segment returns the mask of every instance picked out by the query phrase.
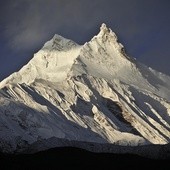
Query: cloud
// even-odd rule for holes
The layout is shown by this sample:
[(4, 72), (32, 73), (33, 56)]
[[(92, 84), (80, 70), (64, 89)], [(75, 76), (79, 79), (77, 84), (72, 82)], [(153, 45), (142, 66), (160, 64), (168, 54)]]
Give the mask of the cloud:
[[(5, 3), (1, 13), (4, 17), (3, 22), (5, 26), (5, 33), (6, 39), (10, 40), (9, 45), (15, 50), (25, 50), (33, 48), (44, 42), (48, 39), (55, 33), (60, 33), (74, 38), (81, 42), (85, 40), (83, 37), (88, 37), (87, 32), (94, 32), (99, 26), (102, 22), (106, 22), (111, 23), (110, 16), (116, 25), (120, 24), (120, 26), (124, 23), (120, 21), (122, 20), (126, 23), (124, 19), (125, 15), (132, 15), (133, 11), (132, 9), (136, 4), (134, 0), (130, 0), (131, 5), (127, 7), (126, 6), (124, 1), (120, 0), (110, 1), (112, 0), (99, 0), (95, 1), (87, 0), (47, 0), (20, 0), (12, 1), (14, 0), (9, 0)], [(78, 33), (84, 33), (84, 35), (78, 35)]]

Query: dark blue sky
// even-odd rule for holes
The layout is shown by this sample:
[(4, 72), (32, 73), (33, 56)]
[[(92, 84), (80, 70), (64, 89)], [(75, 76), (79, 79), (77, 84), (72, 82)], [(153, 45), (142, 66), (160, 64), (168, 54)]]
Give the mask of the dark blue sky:
[(83, 44), (91, 39), (94, 35), (98, 33), (101, 23), (106, 23), (118, 36), (119, 40), (125, 47), (127, 54), (136, 58), (140, 61), (153, 68), (170, 75), (170, 42), (169, 44), (170, 36), (170, 0), (14, 0), (2, 0), (0, 3), (0, 80), (1, 80), (13, 72), (16, 71), (29, 61), (35, 52), (39, 50), (46, 41), (52, 38), (52, 36), (56, 33), (73, 40), (80, 44)]

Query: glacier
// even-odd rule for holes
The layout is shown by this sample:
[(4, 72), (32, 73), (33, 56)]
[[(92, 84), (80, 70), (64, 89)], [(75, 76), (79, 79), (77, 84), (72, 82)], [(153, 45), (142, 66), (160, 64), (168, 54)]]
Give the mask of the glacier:
[[(170, 77), (140, 63), (135, 59), (127, 55), (124, 46), (118, 42), (118, 38), (114, 32), (104, 24), (102, 24), (99, 33), (83, 45), (78, 44), (57, 34), (40, 49), (26, 65), (22, 67), (19, 71), (12, 74), (0, 83), (0, 151), (7, 153), (19, 153), (40, 142), (42, 146), (36, 145), (35, 152), (41, 150), (59, 146), (68, 146), (75, 142), (96, 143), (96, 145), (105, 144), (112, 144), (115, 146), (148, 146), (153, 144), (160, 145), (164, 145), (170, 143)], [(43, 142), (48, 144), (47, 140), (55, 142), (51, 142), (43, 148)]]

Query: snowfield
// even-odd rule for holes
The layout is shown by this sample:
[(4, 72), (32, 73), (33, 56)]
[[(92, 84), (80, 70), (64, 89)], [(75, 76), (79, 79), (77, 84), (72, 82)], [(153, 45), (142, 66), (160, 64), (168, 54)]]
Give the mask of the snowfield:
[[(112, 144), (124, 146), (134, 146), (156, 144), (168, 144), (170, 141), (170, 77), (154, 70), (138, 62), (126, 54), (123, 45), (119, 43), (116, 34), (104, 24), (102, 24), (99, 34), (95, 36), (88, 42), (83, 45), (79, 45), (72, 41), (58, 35), (56, 35), (43, 46), (41, 50), (37, 52), (27, 65), (0, 82), (0, 151), (10, 153), (21, 152), (33, 144), (56, 138), (54, 141), (62, 140), (69, 141), (70, 146), (72, 141), (89, 142), (101, 144)], [(61, 146), (62, 141), (54, 144), (49, 143), (49, 145), (45, 147), (46, 149), (58, 146)], [(42, 149), (36, 145), (38, 151)], [(63, 146), (67, 145), (67, 141)]]

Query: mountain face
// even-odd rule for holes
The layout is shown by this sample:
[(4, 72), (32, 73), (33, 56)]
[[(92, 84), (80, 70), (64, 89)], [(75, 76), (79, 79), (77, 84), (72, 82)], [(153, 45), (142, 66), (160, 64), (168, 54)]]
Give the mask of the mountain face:
[(43, 150), (43, 141), (54, 139), (55, 143), (51, 142), (47, 148), (58, 146), (67, 145), (67, 141), (85, 142), (89, 142), (101, 144), (111, 144), (127, 146), (127, 145), (134, 146), (154, 144), (168, 144), (170, 141), (170, 77), (154, 70), (138, 62), (126, 54), (123, 45), (118, 42), (117, 37), (111, 29), (107, 28), (105, 24), (102, 24), (99, 34), (95, 36), (88, 42), (83, 45), (79, 45), (72, 41), (57, 35), (56, 35), (42, 47), (42, 49), (36, 53), (29, 63), (22, 68), (18, 72), (14, 73), (0, 83), (0, 151), (9, 153), (20, 152), (40, 141), (42, 149), (37, 146), (37, 150)]

